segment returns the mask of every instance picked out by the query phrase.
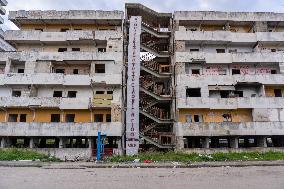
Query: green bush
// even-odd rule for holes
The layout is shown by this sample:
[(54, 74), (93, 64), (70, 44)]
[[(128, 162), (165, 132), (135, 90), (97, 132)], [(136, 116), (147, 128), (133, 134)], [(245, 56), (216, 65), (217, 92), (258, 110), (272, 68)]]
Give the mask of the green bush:
[(56, 158), (47, 156), (47, 155), (42, 154), (35, 151), (23, 149), (1, 149), (0, 152), (0, 161), (5, 161), (22, 160), (30, 160), (51, 161), (60, 161)]

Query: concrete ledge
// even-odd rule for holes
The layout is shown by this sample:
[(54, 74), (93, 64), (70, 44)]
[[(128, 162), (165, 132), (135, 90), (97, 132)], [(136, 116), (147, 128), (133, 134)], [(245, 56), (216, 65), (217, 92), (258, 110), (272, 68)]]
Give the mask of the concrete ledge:
[(24, 123), (12, 123), (14, 122), (5, 123), (1, 122), (0, 125), (0, 136), (5, 136), (10, 137), (14, 136), (29, 137), (45, 137), (43, 136), (50, 137), (50, 136), (57, 137), (68, 137), (75, 136), (90, 137), (97, 136), (99, 130), (108, 136), (122, 136), (122, 122), (98, 123), (42, 123), (38, 122)]
[(238, 167), (261, 166), (284, 166), (284, 161), (247, 161), (225, 162), (211, 162), (185, 163), (179, 163), (175, 162), (169, 163), (152, 163), (148, 164), (144, 163), (106, 163), (84, 162), (77, 162), (69, 163), (71, 162), (58, 163), (44, 162), (22, 161), (0, 161), (0, 167), (39, 167), (45, 169), (76, 169), (99, 168), (190, 168), (213, 167), (227, 167), (225, 166), (234, 167)]
[(193, 153), (202, 154), (206, 154), (223, 153), (234, 153), (251, 152), (261, 152), (261, 153), (273, 151), (271, 152), (284, 152), (284, 147), (264, 147), (266, 148), (260, 147), (255, 147), (253, 148), (187, 148), (180, 150), (179, 151), (190, 154)]
[(89, 160), (92, 158), (92, 149), (86, 148), (35, 148), (31, 150), (33, 150), (53, 157), (59, 158), (61, 160), (70, 161)]
[(183, 123), (179, 122), (175, 124), (176, 134), (178, 136), (199, 136), (201, 137), (206, 136), (210, 137), (211, 136), (279, 136), (284, 135), (284, 122), (244, 122), (240, 123), (234, 122), (222, 122), (200, 123)]

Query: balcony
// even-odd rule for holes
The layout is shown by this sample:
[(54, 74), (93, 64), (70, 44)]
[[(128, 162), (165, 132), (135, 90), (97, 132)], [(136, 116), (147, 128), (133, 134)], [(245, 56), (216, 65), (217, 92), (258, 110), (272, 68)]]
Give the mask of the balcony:
[(177, 83), (180, 85), (177, 87), (184, 87), (182, 86), (192, 87), (196, 87), (212, 85), (235, 85), (239, 83), (257, 83), (267, 85), (283, 85), (284, 81), (284, 75), (280, 74), (267, 74), (245, 75), (193, 75), (179, 74), (181, 75), (177, 75)]
[(226, 31), (188, 31), (182, 30), (180, 31), (176, 31), (175, 34), (175, 40), (180, 41), (190, 41), (192, 45), (193, 44), (198, 44), (206, 42), (206, 44), (225, 44), (229, 43), (244, 44), (254, 44), (259, 41), (259, 42), (266, 43), (274, 43), (283, 42), (284, 32), (267, 32), (245, 33), (241, 33)]
[(233, 98), (189, 98), (189, 97), (185, 99), (182, 98), (178, 98), (177, 104), (177, 108), (189, 108), (196, 109), (200, 108), (213, 109), (229, 109), (250, 108), (284, 108), (284, 98), (270, 97), (255, 97)]
[(245, 136), (258, 135), (263, 136), (280, 135), (284, 135), (284, 122), (249, 122), (237, 123), (231, 122), (209, 123), (183, 123), (179, 122), (175, 124), (175, 127), (177, 135), (178, 136)]
[(100, 86), (111, 85), (115, 85), (119, 86), (122, 84), (121, 75), (122, 74), (105, 74), (92, 76), (86, 75), (67, 75), (56, 73), (41, 73), (27, 74), (11, 73), (9, 74), (0, 74), (0, 85), (53, 85), (76, 86), (88, 86), (93, 85)]
[(122, 122), (100, 123), (42, 123), (38, 122), (24, 123), (11, 123), (13, 122), (5, 123), (1, 122), (0, 125), (0, 136), (17, 136), (26, 137), (24, 136), (35, 137), (70, 137), (74, 136), (79, 137), (79, 136), (86, 137), (90, 137), (97, 136), (99, 131), (108, 136), (122, 136)]
[(176, 62), (204, 62), (210, 64), (221, 64), (242, 63), (260, 63), (258, 62), (265, 63), (275, 63), (284, 62), (284, 54), (282, 53), (274, 53), (270, 52), (262, 53), (257, 52), (237, 53), (218, 53), (196, 52), (176, 52)]
[(82, 52), (0, 52), (0, 61), (7, 61), (10, 59), (22, 61), (65, 61), (63, 60), (69, 61), (67, 60), (74, 61), (101, 61), (99, 60), (105, 61), (109, 61), (122, 62), (123, 60), (123, 53), (121, 52), (86, 52), (80, 51)]
[(22, 30), (8, 30), (10, 31), (6, 31), (4, 36), (5, 40), (10, 42), (19, 44), (24, 43), (24, 44), (28, 43), (39, 44), (50, 44), (59, 43), (70, 44), (78, 43), (82, 44), (82, 42), (87, 42), (87, 43), (104, 40), (107, 40), (111, 38), (118, 39), (122, 39), (122, 32), (115, 31), (109, 30), (98, 31), (86, 30), (69, 30), (65, 32), (45, 32), (34, 30), (20, 31)]
[(87, 98), (63, 98), (43, 97), (0, 97), (0, 107), (7, 108), (20, 108), (18, 107), (25, 108), (29, 107), (44, 108), (50, 108), (69, 109), (88, 109), (89, 107), (90, 102), (90, 98), (86, 97)]

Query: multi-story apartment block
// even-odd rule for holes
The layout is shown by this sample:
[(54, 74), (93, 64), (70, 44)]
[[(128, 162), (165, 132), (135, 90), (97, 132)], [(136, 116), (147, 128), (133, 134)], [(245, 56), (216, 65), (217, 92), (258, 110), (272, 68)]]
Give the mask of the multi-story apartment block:
[(283, 67), (284, 14), (270, 13), (216, 12), (197, 12), (179, 11), (174, 13), (175, 41), (175, 65), (177, 112), (176, 132), (178, 140), (177, 146), (181, 148), (210, 148), (227, 147), (231, 148), (246, 147), (265, 147), (269, 146), (278, 147), (284, 145), (283, 114), (283, 86), (284, 82)]
[(278, 13), (206, 12), (184, 11), (172, 13), (158, 13), (140, 4), (126, 4), (125, 17), (123, 11), (11, 11), (8, 18), (21, 29), (16, 31), (6, 31), (4, 39), (15, 47), (17, 52), (0, 52), (0, 125), (1, 147), (20, 146), (32, 148), (61, 157), (70, 156), (90, 157), (96, 149), (96, 138), (99, 131), (107, 135), (106, 146), (116, 153), (122, 153), (125, 149), (125, 137), (127, 102), (130, 95), (126, 91), (127, 83), (128, 43), (130, 39), (130, 17), (141, 16), (140, 59), (139, 114), (139, 126), (140, 148), (178, 149), (192, 151), (208, 149), (235, 149), (242, 150), (258, 147), (262, 149), (273, 149), (284, 146), (284, 102), (283, 98), (284, 94), (284, 14)]
[(117, 153), (121, 153), (121, 139), (123, 131), (122, 122), (122, 113), (123, 109), (122, 98), (123, 45), (123, 12), (119, 11), (11, 11), (8, 18), (18, 26), (20, 30), (5, 32), (5, 40), (12, 44), (18, 52), (2, 52), (0, 56), (0, 108), (0, 122), (1, 147), (20, 146), (35, 148), (60, 156), (72, 154), (90, 156), (95, 146), (98, 129), (103, 134), (107, 135), (106, 148), (117, 149)]
[[(15, 51), (15, 49), (9, 44), (4, 40), (4, 32), (1, 27), (1, 25), (0, 28), (0, 51)], [(8, 2), (5, 0), (0, 0), (0, 15), (1, 15), (5, 15), (6, 14), (6, 10), (2, 7), (7, 6)], [(0, 26), (1, 24), (5, 23), (4, 22), (4, 18), (1, 16), (0, 16)]]

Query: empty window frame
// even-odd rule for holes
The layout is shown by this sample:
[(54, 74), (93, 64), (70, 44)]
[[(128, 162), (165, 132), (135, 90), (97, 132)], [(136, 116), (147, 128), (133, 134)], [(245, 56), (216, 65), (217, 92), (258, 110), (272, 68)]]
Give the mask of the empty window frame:
[(282, 94), (282, 90), (280, 89), (274, 89), (274, 93), (275, 97), (282, 97), (283, 95)]
[(238, 97), (243, 97), (243, 91), (234, 91), (235, 96)]
[(66, 114), (65, 117), (65, 122), (75, 122), (75, 114)]
[(192, 74), (195, 75), (199, 75), (200, 73), (200, 69), (192, 69)]
[(60, 122), (60, 114), (51, 114), (51, 117), (50, 122)]
[(271, 70), (271, 74), (277, 74), (277, 70)]
[(105, 91), (96, 91), (96, 94), (105, 94)]
[(61, 32), (65, 32), (69, 30), (68, 28), (63, 28), (59, 31)]
[(13, 90), (12, 93), (12, 97), (21, 97), (21, 91), (19, 90)]
[(225, 53), (225, 49), (216, 49), (216, 52), (219, 53)]
[(25, 114), (20, 114), (20, 122), (26, 122), (26, 117), (28, 116)]
[(62, 97), (62, 91), (54, 91), (53, 93), (53, 97)]
[(112, 121), (111, 116), (111, 114), (106, 114), (106, 122), (111, 122)]
[(77, 95), (77, 91), (68, 91), (67, 96), (69, 98), (76, 98)]
[(17, 73), (24, 73), (24, 69), (19, 69), (18, 68)]
[(55, 69), (55, 73), (60, 73), (64, 74), (65, 73), (65, 69)]
[(80, 51), (80, 48), (72, 48), (72, 51), (76, 51), (74, 52), (79, 51)]
[(186, 123), (191, 123), (192, 121), (192, 115), (188, 114), (186, 116), (185, 114), (185, 119)]
[(232, 75), (240, 74), (240, 69), (232, 69)]
[(105, 64), (95, 64), (95, 73), (105, 73)]
[(201, 89), (199, 88), (187, 88), (186, 91), (186, 97), (201, 97)]
[(98, 52), (106, 52), (106, 48), (98, 48)]
[(8, 118), (8, 122), (17, 122), (18, 116), (18, 114), (9, 114)]
[(58, 52), (66, 52), (67, 50), (67, 48), (60, 48), (59, 47)]
[(190, 52), (199, 52), (199, 49), (190, 49)]
[(79, 75), (79, 69), (73, 69), (73, 74), (77, 75), (78, 73)]
[(113, 94), (113, 91), (107, 91), (107, 94)]
[(194, 115), (194, 122), (203, 122), (203, 116), (201, 115)]
[(94, 117), (95, 122), (104, 122), (103, 118), (104, 116), (104, 114), (95, 114)]
[(223, 117), (223, 121), (226, 122), (232, 122), (232, 118), (231, 114), (223, 114), (222, 117)]

